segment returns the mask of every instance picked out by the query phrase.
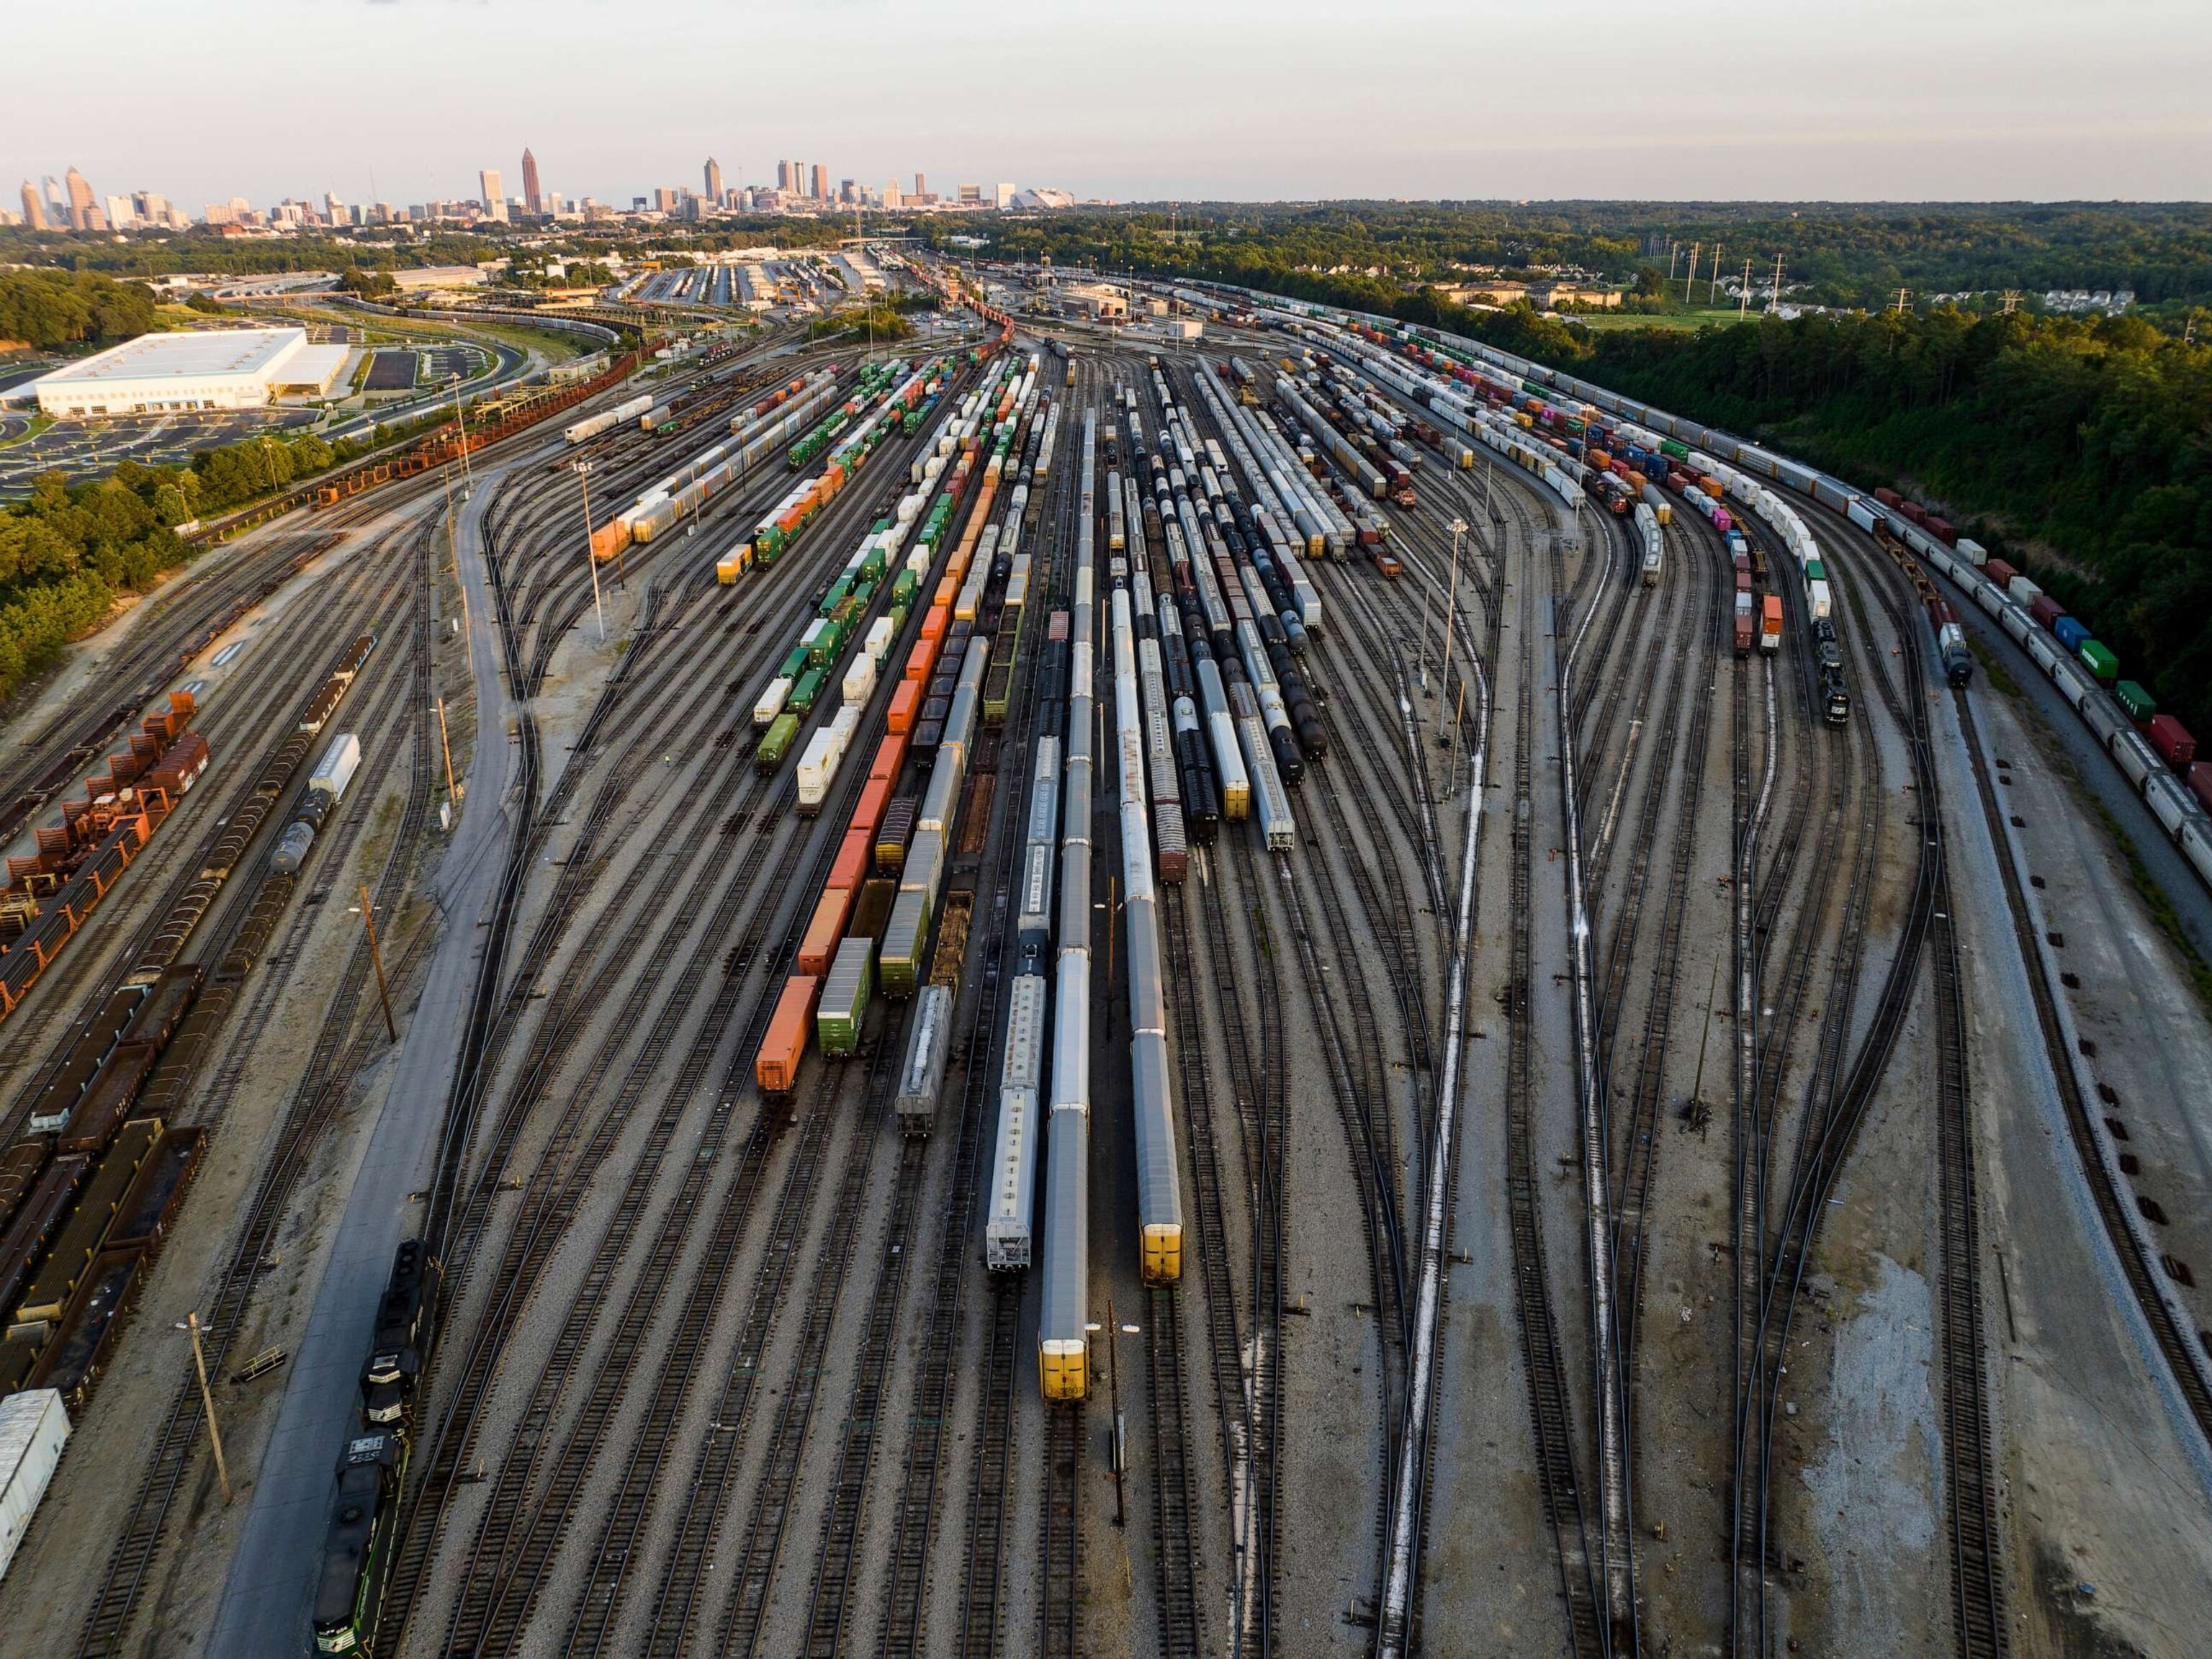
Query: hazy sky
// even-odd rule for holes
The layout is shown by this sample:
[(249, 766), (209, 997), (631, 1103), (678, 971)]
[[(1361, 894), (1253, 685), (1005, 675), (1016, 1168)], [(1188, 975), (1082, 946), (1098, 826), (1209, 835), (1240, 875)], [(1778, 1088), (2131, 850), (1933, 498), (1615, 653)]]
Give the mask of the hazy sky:
[(76, 0), (6, 8), (0, 184), (81, 167), (100, 195), (152, 187), (191, 209), (239, 193), (262, 204), (287, 194), (410, 202), (474, 195), (478, 167), (498, 166), (516, 194), (520, 150), (534, 148), (547, 187), (621, 203), (657, 184), (698, 185), (701, 160), (717, 155), (728, 184), (772, 181), (776, 157), (795, 157), (876, 185), (924, 169), (934, 190), (1006, 179), (1124, 199), (1337, 197), (1929, 198), (2212, 198), (2212, 4), (2206, 0), (1821, 0), (1736, 5), (1595, 0), (1538, 5), (1429, 0), (1129, 0), (1125, 3), (736, 0)]

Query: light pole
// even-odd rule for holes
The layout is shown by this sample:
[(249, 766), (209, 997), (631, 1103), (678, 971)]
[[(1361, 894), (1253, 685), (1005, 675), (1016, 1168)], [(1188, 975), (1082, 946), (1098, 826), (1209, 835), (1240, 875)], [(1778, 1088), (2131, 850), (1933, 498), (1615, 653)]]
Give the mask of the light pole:
[(450, 377), (460, 435), (460, 447), (465, 475), (464, 501), (469, 501), (472, 495), (472, 469), (469, 458), (469, 448), (465, 412), (460, 398), (460, 376), (456, 374)]
[(586, 546), (587, 567), (591, 575), (600, 642), (604, 645), (605, 638), (604, 612), (597, 573), (598, 562), (592, 544), (593, 532), (589, 507), (587, 478), (590, 467), (589, 460), (579, 459), (573, 465), (581, 488), (586, 533)]
[(1447, 599), (1447, 612), (1439, 702), (1439, 741), (1443, 738), (1449, 692), (1449, 680), (1455, 623), (1461, 550), (1463, 537), (1469, 527), (1464, 520), (1455, 518), (1450, 526), (1453, 536), (1451, 570)]

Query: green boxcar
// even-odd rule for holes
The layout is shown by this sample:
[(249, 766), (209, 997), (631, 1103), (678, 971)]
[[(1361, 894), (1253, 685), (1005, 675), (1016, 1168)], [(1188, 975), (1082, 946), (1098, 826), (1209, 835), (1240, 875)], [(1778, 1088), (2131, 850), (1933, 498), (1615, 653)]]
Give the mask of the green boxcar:
[(756, 752), (757, 769), (765, 775), (777, 769), (787, 752), (799, 728), (799, 716), (787, 710), (772, 722), (758, 744)]
[(1672, 439), (1664, 439), (1661, 444), (1661, 451), (1663, 455), (1678, 459), (1687, 459), (1688, 453), (1686, 446)]
[(858, 1051), (862, 1027), (872, 987), (872, 945), (866, 938), (848, 938), (841, 944), (824, 982), (817, 1014), (818, 1039), (823, 1054), (833, 1057), (848, 1057)]
[(2158, 706), (2154, 697), (2137, 683), (2131, 680), (2121, 680), (2113, 687), (2114, 694), (2131, 720), (2139, 725), (2148, 722), (2156, 713)]
[(817, 666), (807, 670), (796, 682), (788, 700), (787, 708), (794, 715), (802, 716), (808, 714), (817, 700), (827, 678), (827, 668)]
[(804, 673), (808, 665), (808, 653), (805, 644), (794, 646), (784, 659), (778, 672), (780, 678), (795, 680)]
[(1808, 582), (1826, 580), (1824, 565), (1821, 561), (1815, 559), (1806, 562), (1804, 574)]
[(2100, 682), (2110, 685), (2117, 679), (2118, 664), (2116, 655), (2100, 641), (2091, 639), (2084, 641), (2078, 649), (2079, 659)]
[(880, 985), (884, 996), (897, 999), (909, 998), (916, 993), (923, 968), (928, 927), (927, 894), (919, 889), (901, 892), (892, 906), (885, 929), (879, 957)]

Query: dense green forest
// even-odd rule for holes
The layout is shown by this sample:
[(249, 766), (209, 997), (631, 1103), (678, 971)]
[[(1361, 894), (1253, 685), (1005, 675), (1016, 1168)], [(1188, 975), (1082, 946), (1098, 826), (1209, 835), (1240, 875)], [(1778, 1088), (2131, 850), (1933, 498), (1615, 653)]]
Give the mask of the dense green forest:
[(101, 275), (58, 270), (0, 268), (0, 342), (14, 341), (46, 350), (86, 343), (106, 345), (146, 331), (153, 325), (155, 301), (151, 291), (137, 283), (119, 283)]
[(147, 590), (185, 557), (188, 549), (172, 527), (226, 511), (352, 458), (352, 445), (334, 447), (313, 435), (286, 441), (251, 441), (198, 452), (190, 467), (149, 468), (126, 459), (104, 481), (72, 485), (58, 471), (41, 476), (27, 501), (0, 507), (0, 701), (10, 696), (23, 678), (50, 663), (64, 643), (98, 625), (121, 593)]
[(2172, 341), (2139, 321), (1969, 316), (1942, 311), (1930, 316), (1810, 317), (1678, 335), (1648, 331), (1600, 336), (1577, 367), (1589, 379), (1679, 412), (1756, 436), (1866, 486), (1885, 483), (1943, 507), (1994, 549), (2021, 562), (2121, 655), (2124, 672), (2143, 682), (2194, 730), (2212, 732), (2212, 349)]

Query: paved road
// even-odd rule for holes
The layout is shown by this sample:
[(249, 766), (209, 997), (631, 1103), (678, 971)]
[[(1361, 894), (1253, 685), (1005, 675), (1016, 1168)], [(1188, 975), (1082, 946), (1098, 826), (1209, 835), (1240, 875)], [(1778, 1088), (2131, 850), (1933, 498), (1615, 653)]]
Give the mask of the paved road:
[(251, 1493), (251, 1507), (206, 1651), (217, 1655), (278, 1656), (311, 1651), (310, 1617), (337, 1454), (358, 1425), (357, 1376), (394, 1251), (420, 1218), (409, 1196), (427, 1186), (483, 935), (475, 925), (495, 894), (510, 830), (514, 746), (498, 738), (514, 712), (504, 683), (482, 549), (481, 523), (495, 474), (484, 474), (461, 519), (458, 540), (460, 574), (470, 592), (470, 657), (480, 712), (461, 817), (431, 890), (446, 921), (422, 993), (404, 1036), (389, 1089), (349, 1195), (305, 1336), (291, 1363), (276, 1426)]
[(1956, 589), (1941, 582), (1971, 635), (2020, 686), (2024, 703), (2055, 736), (2084, 786), (2120, 825), (2154, 881), (2173, 907), (2182, 931), (2200, 956), (2212, 961), (2212, 894), (2147, 805), (2043, 670), (1978, 605)]

